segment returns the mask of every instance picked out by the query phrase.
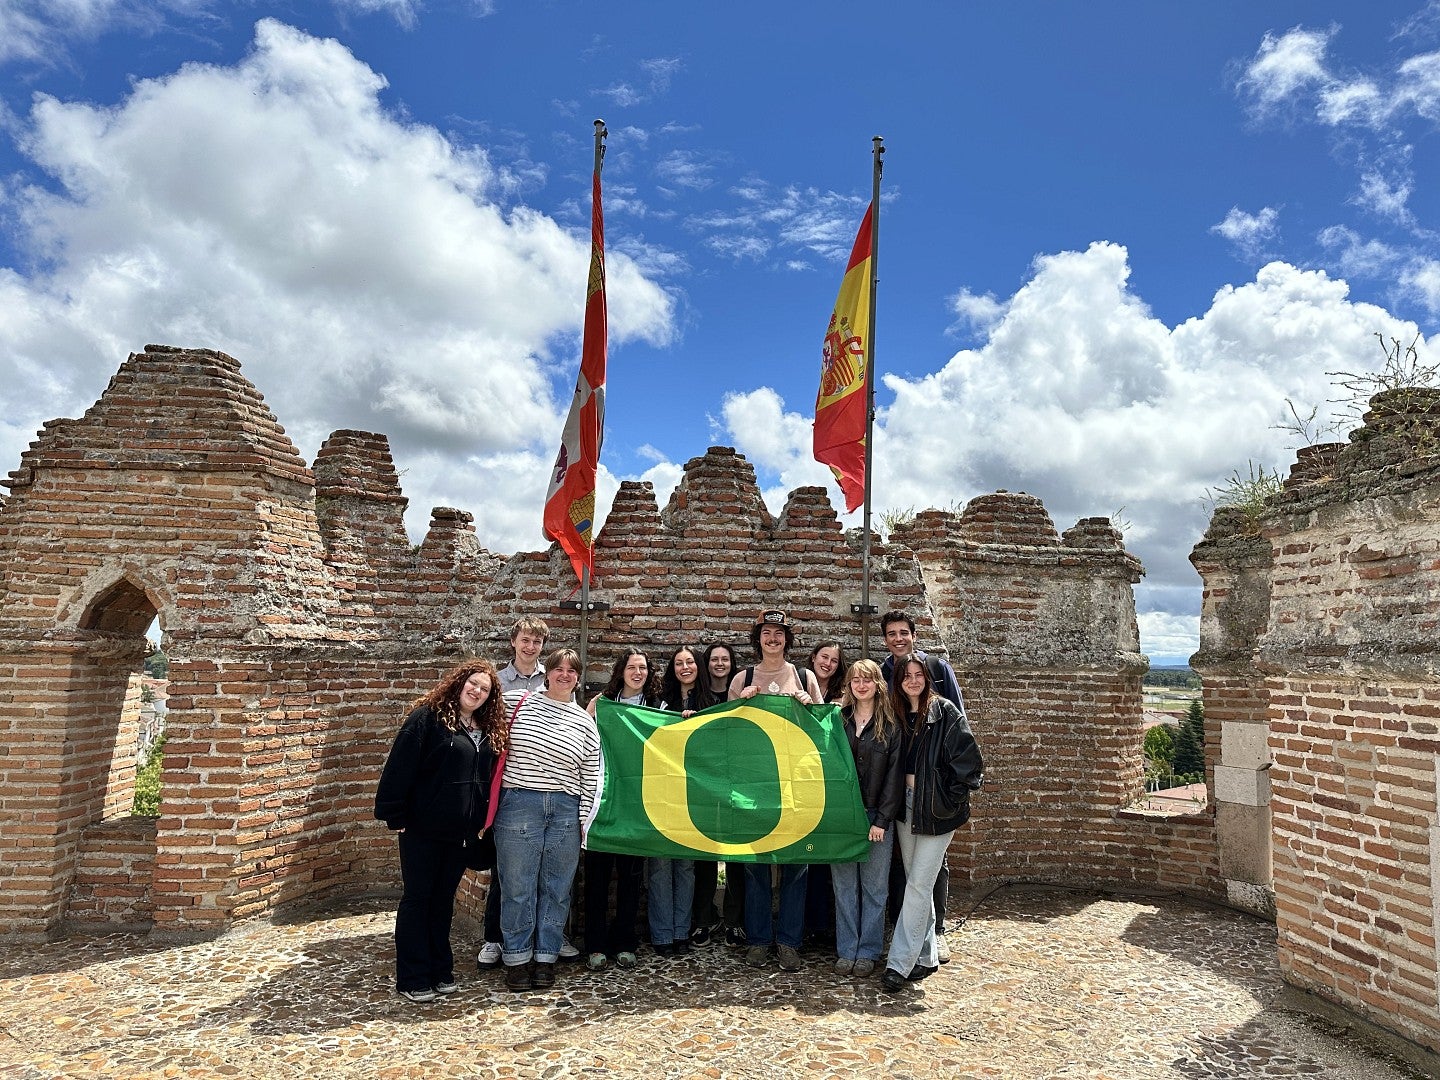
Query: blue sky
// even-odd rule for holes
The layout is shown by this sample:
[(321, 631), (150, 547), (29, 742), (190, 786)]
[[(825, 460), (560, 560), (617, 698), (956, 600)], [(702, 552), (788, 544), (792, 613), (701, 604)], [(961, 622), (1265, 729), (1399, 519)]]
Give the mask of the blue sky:
[(718, 442), (748, 455), (775, 510), (792, 487), (829, 480), (808, 452), (821, 338), (870, 186), (871, 136), (887, 141), (881, 219), (875, 500), (877, 511), (957, 505), (998, 487), (1040, 495), (1061, 531), (1083, 515), (1116, 515), (1149, 574), (1137, 592), (1143, 646), (1156, 663), (1183, 661), (1196, 646), (1200, 582), (1185, 558), (1209, 520), (1203, 496), (1249, 462), (1286, 471), (1301, 440), (1280, 428), (1290, 400), (1326, 420), (1342, 411), (1330, 371), (1367, 371), (1383, 359), (1375, 333), (1406, 340), (1433, 333), (1440, 308), (1435, 126), (1440, 118), (1440, 3), (1114, 3), (660, 3), (368, 0), (227, 4), (194, 0), (0, 0), (0, 464), (10, 469), (43, 420), (84, 410), (127, 354), (151, 342), (221, 349), (237, 357), (308, 458), (331, 430), (351, 426), (389, 434), (418, 535), (436, 504), (472, 509), (483, 542), (499, 552), (540, 548), (540, 503), (576, 371), (586, 263), (591, 120), (603, 116), (611, 132), (604, 174), (612, 331), (602, 503), (624, 478), (651, 479), (663, 505), (686, 460)]

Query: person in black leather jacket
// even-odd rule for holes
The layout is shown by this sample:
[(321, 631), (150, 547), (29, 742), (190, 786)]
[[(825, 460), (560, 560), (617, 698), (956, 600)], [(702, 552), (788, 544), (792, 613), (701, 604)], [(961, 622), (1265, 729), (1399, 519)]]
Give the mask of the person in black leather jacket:
[(905, 816), (896, 833), (907, 875), (906, 890), (881, 983), (889, 991), (899, 990), (909, 980), (922, 979), (938, 969), (933, 883), (954, 831), (970, 818), (970, 793), (983, 784), (983, 759), (964, 715), (953, 703), (936, 693), (928, 666), (920, 657), (910, 654), (896, 659), (892, 700), (904, 732), (902, 754), (905, 783)]
[(856, 767), (861, 797), (869, 822), (870, 851), (864, 862), (835, 864), (830, 868), (835, 907), (837, 974), (871, 976), (884, 947), (884, 921), (895, 820), (902, 809), (902, 734), (896, 719), (879, 665), (867, 659), (852, 664), (845, 675), (840, 714)]
[(375, 816), (398, 834), (403, 890), (395, 925), (397, 992), (411, 1001), (422, 1002), (456, 991), (450, 935), (455, 894), (468, 864), (475, 862), (488, 807), (489, 790), (496, 757), (505, 743), (505, 718), (496, 669), (489, 661), (475, 658), (454, 668), (426, 695), (418, 699), (396, 737), (381, 774), (375, 800)]

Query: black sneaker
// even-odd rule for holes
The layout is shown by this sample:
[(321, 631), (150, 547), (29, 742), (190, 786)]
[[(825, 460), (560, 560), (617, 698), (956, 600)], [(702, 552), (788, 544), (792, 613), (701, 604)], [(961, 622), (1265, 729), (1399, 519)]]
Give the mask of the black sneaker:
[(747, 943), (747, 938), (743, 927), (727, 927), (725, 934), (725, 943), (727, 947), (744, 947)]
[(697, 926), (692, 932), (689, 939), (689, 944), (696, 948), (703, 948), (711, 945), (712, 935), (711, 928), (706, 926)]
[(888, 992), (897, 992), (907, 985), (906, 977), (893, 969), (887, 968), (882, 976), (881, 985)]
[(672, 958), (681, 958), (686, 956), (690, 953), (691, 947), (690, 941), (682, 939), (672, 943), (671, 950), (671, 954)]
[(906, 978), (910, 981), (917, 982), (929, 977), (937, 972), (938, 967), (916, 964)]
[(548, 989), (554, 987), (556, 980), (556, 964), (547, 962), (536, 962), (534, 966), (532, 984), (535, 989)]
[(652, 943), (652, 948), (657, 955), (667, 958), (671, 957), (674, 953), (674, 946), (670, 943)]
[(528, 990), (532, 988), (531, 964), (525, 963), (505, 967), (505, 984), (507, 989), (519, 991)]

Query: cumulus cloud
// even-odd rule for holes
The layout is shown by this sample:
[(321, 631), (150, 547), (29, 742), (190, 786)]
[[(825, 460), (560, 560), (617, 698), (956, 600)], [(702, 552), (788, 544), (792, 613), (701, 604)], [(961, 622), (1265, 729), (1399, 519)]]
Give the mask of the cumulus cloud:
[[(1320, 424), (1336, 417), (1329, 372), (1362, 368), (1375, 351), (1376, 331), (1408, 341), (1418, 330), (1378, 307), (1349, 300), (1345, 282), (1276, 261), (1262, 268), (1252, 281), (1219, 289), (1207, 310), (1173, 328), (1161, 323), (1129, 286), (1128, 251), (1117, 244), (1041, 256), (981, 345), (960, 351), (939, 371), (916, 379), (883, 373), (883, 386), (895, 398), (876, 419), (875, 510), (949, 505), (1000, 488), (1040, 496), (1061, 532), (1083, 516), (1109, 516), (1123, 508), (1129, 546), (1145, 562), (1149, 576), (1138, 592), (1141, 611), (1152, 610), (1146, 599), (1166, 590), (1163, 610), (1176, 615), (1175, 590), (1194, 590), (1199, 584), (1187, 556), (1209, 522), (1204, 494), (1248, 462), (1288, 470), (1297, 437), (1276, 427), (1288, 419), (1287, 398), (1303, 409), (1320, 406)], [(773, 392), (764, 388), (728, 397), (723, 420), (737, 447), (788, 486), (830, 482), (827, 473), (811, 462), (808, 411), (789, 411)], [(1184, 620), (1161, 627), (1158, 614), (1147, 623), (1167, 634), (1195, 629)], [(1194, 651), (1194, 637), (1187, 637), (1174, 656)], [(832, 502), (842, 503), (832, 483)]]
[[(233, 67), (190, 64), (166, 77), (136, 83), (127, 98), (109, 107), (38, 96), (20, 131), (20, 147), (44, 179), (11, 180), (6, 209), (33, 273), (0, 267), (0, 383), (37, 389), (13, 405), (0, 434), (0, 457), (14, 461), (43, 419), (87, 407), (126, 353), (147, 342), (218, 348), (240, 358), (258, 387), (285, 386), (284, 421), (307, 457), (335, 427), (387, 431), (403, 470), (433, 455), (479, 454), (469, 474), (490, 502), (497, 475), (525, 463), (547, 469), (573, 380), (589, 246), (587, 230), (566, 230), (539, 211), (501, 201), (511, 185), (482, 148), (454, 144), (431, 127), (406, 122), (380, 104), (386, 81), (340, 45), (266, 19), (257, 24), (253, 51)], [(613, 252), (607, 264), (612, 342), (638, 339), (664, 346), (675, 332), (673, 299), (622, 252)], [(441, 482), (433, 494), (412, 491), (411, 527), (423, 523)], [(520, 528), (507, 515), (487, 543), (514, 546)], [(463, 469), (443, 483), (465, 487)]]
[(1336, 29), (1310, 30), (1297, 27), (1279, 36), (1269, 33), (1265, 35), (1254, 57), (1246, 67), (1240, 81), (1241, 87), (1250, 97), (1258, 113), (1270, 112), (1289, 102), (1299, 93), (1331, 81), (1325, 65), (1326, 51)]

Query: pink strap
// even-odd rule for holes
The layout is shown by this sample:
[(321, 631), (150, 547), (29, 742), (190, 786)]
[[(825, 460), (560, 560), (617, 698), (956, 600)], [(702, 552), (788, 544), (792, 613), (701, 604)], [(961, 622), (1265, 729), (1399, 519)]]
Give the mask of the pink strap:
[[(488, 830), (492, 826), (498, 810), (499, 795), (501, 790), (504, 767), (508, 759), (509, 748), (507, 739), (507, 746), (498, 757), (493, 771), (489, 794), (489, 799), (484, 829)], [(527, 691), (517, 703), (509, 719), (507, 730), (513, 729), (513, 725), (521, 707), (533, 691)]]

